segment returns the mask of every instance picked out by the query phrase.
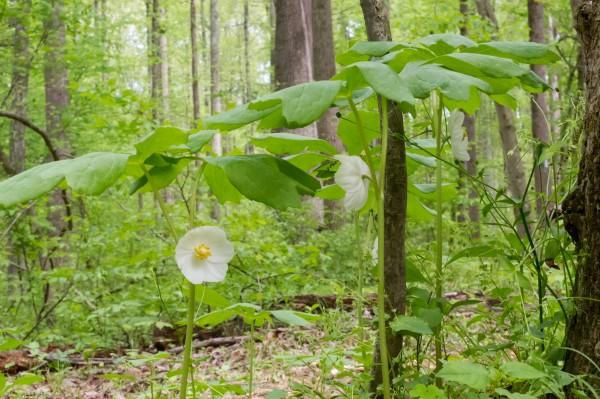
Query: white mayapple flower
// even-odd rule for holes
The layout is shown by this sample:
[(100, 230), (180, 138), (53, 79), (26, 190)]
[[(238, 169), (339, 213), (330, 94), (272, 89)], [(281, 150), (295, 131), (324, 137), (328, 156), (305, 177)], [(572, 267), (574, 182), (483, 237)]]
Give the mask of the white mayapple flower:
[(465, 162), (470, 160), (470, 156), (468, 152), (468, 138), (463, 129), (464, 114), (460, 111), (457, 110), (453, 111), (448, 119), (448, 131), (450, 134), (451, 146), (454, 157), (457, 161), (461, 161)]
[(221, 228), (209, 226), (204, 226), (195, 228), (189, 231), (181, 238), (177, 244), (175, 254), (176, 263), (187, 280), (194, 284), (199, 284), (205, 282), (218, 282), (224, 280), (228, 267), (228, 262), (233, 258), (234, 252), (233, 246), (227, 238), (225, 233)]
[(360, 210), (365, 204), (368, 198), (370, 172), (366, 163), (358, 156), (336, 155), (335, 157), (341, 164), (334, 178), (335, 182), (345, 191), (344, 204), (345, 207), (352, 210)]

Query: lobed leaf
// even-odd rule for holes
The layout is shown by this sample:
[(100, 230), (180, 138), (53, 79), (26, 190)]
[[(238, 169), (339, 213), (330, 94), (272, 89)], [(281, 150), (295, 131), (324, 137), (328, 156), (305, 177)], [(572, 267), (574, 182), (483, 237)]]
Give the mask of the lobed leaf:
[(274, 154), (293, 154), (300, 153), (304, 151), (315, 151), (330, 154), (336, 154), (337, 150), (330, 143), (325, 140), (314, 137), (310, 137), (297, 134), (287, 133), (274, 133), (256, 137), (251, 140), (252, 144), (258, 147), (263, 148)]
[(8, 208), (36, 198), (50, 191), (64, 181), (76, 192), (91, 195), (100, 195), (124, 173), (129, 155), (104, 152), (88, 153), (78, 158), (56, 161), (37, 166), (22, 173), (0, 182), (0, 208)]

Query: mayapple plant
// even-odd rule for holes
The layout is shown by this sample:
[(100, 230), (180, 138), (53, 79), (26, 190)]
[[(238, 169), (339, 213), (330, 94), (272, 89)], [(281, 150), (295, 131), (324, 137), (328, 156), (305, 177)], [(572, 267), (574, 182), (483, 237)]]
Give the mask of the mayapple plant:
[[(125, 174), (135, 179), (130, 191), (150, 191), (154, 193), (175, 242), (179, 241), (179, 233), (169, 216), (159, 191), (169, 185), (183, 170), (190, 169), (194, 174), (190, 196), (190, 230), (195, 227), (196, 194), (202, 177), (220, 202), (238, 202), (243, 198), (261, 202), (276, 209), (300, 206), (302, 196), (316, 196), (331, 200), (342, 200), (350, 211), (371, 215), (377, 232), (378, 318), (379, 346), (384, 399), (392, 398), (386, 334), (384, 251), (386, 239), (384, 230), (385, 212), (384, 206), (386, 159), (388, 136), (404, 140), (406, 144), (406, 169), (409, 174), (407, 215), (418, 221), (436, 221), (435, 290), (437, 301), (441, 300), (443, 277), (443, 203), (454, 196), (456, 190), (442, 181), (442, 166), (453, 164), (444, 160), (448, 140), (457, 159), (465, 159), (465, 143), (458, 115), (447, 121), (451, 129), (445, 128), (444, 119), (448, 111), (474, 113), (479, 107), (482, 93), (500, 104), (514, 108), (517, 103), (510, 91), (518, 86), (529, 92), (540, 92), (548, 88), (545, 82), (528, 67), (520, 64), (549, 63), (558, 59), (557, 55), (545, 45), (527, 42), (498, 42), (476, 43), (467, 38), (452, 34), (434, 34), (411, 43), (395, 42), (360, 42), (336, 59), (342, 70), (330, 80), (305, 83), (274, 92), (220, 114), (204, 118), (201, 122), (203, 131), (186, 132), (173, 127), (161, 127), (136, 144), (134, 154), (93, 153), (77, 158), (40, 165), (0, 183), (0, 207), (10, 207), (36, 198), (58, 186), (68, 186), (76, 192), (99, 195)], [(260, 130), (301, 128), (316, 121), (331, 107), (338, 107), (342, 114), (337, 133), (348, 154), (340, 154), (328, 141), (289, 133), (272, 133), (251, 138), (252, 145), (263, 150), (264, 154), (212, 156), (198, 155), (217, 131), (228, 132), (257, 121)], [(224, 276), (227, 263), (233, 252), (222, 233), (201, 233), (192, 229), (181, 241), (176, 252), (177, 263), (190, 282), (213, 281)], [(393, 102), (402, 112), (415, 114), (420, 100), (428, 100), (434, 140), (407, 138), (404, 132), (388, 131), (388, 102)], [(434, 186), (414, 182), (413, 172), (421, 166), (435, 169), (436, 182)], [(441, 322), (431, 328), (435, 334), (436, 364), (441, 365)], [(194, 322), (193, 298), (191, 293), (186, 340), (191, 342), (191, 326)], [(188, 362), (183, 374), (181, 397), (185, 398)], [(319, 179), (328, 180), (335, 176), (335, 184), (322, 186)], [(434, 199), (435, 210), (430, 209), (424, 202)]]

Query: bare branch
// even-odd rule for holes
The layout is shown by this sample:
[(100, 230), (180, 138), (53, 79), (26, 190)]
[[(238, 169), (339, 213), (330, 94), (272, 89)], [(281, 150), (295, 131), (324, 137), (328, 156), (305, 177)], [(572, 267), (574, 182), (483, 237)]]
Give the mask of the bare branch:
[(5, 117), (19, 122), (25, 126), (32, 130), (41, 136), (54, 160), (56, 161), (60, 159), (59, 155), (57, 151), (53, 145), (48, 133), (27, 119), (19, 115), (12, 113), (4, 111), (0, 111), (0, 117)]

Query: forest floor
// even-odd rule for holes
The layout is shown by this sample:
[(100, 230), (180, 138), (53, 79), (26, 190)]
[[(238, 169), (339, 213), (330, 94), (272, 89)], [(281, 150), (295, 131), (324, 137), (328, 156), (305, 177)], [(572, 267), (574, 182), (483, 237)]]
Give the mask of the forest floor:
[[(173, 353), (164, 358), (146, 362), (141, 353), (103, 358), (90, 358), (85, 360), (78, 357), (69, 357), (71, 365), (62, 369), (44, 371), (45, 382), (17, 390), (9, 398), (77, 398), (88, 399), (151, 398), (151, 390), (155, 398), (176, 396), (171, 392), (178, 392), (179, 376), (172, 372), (179, 368), (180, 355)], [(329, 370), (329, 375), (323, 375), (320, 362), (330, 354), (333, 363), (346, 351), (351, 350), (356, 343), (352, 336), (346, 341), (324, 340), (324, 332), (316, 328), (303, 328), (283, 329), (273, 329), (257, 330), (255, 334), (254, 398), (266, 398), (273, 390), (287, 391), (296, 384), (319, 390), (325, 395), (332, 394), (332, 387), (326, 387), (325, 380), (335, 377), (341, 371), (334, 368)], [(206, 383), (205, 397), (210, 398), (212, 389), (217, 395), (219, 391), (234, 391), (224, 394), (224, 398), (248, 397), (237, 386), (244, 387), (248, 385), (249, 365), (249, 336), (213, 338), (203, 341), (193, 341), (196, 347), (193, 354), (195, 383)], [(361, 372), (363, 368), (348, 356), (343, 359), (347, 371)], [(148, 360), (155, 354), (146, 353)]]
[[(256, 329), (254, 343), (255, 361), (253, 378), (254, 398), (282, 398), (293, 392), (306, 392), (295, 397), (314, 397), (310, 392), (317, 392), (324, 397), (333, 397), (341, 384), (347, 390), (352, 378), (363, 371), (357, 351), (358, 337), (355, 314), (340, 310), (331, 310), (328, 323), (313, 327), (275, 328)], [(182, 348), (172, 345), (163, 352), (149, 351), (135, 351), (84, 358), (79, 354), (44, 353), (47, 359), (34, 367), (27, 367), (27, 361), (32, 361), (21, 351), (13, 351), (14, 359), (4, 359), (4, 362), (22, 363), (22, 369), (30, 368), (32, 372), (42, 373), (46, 381), (31, 386), (18, 388), (8, 397), (13, 398), (117, 399), (122, 398), (173, 398), (178, 391), (179, 377), (177, 373)], [(194, 341), (194, 380), (198, 388), (197, 397), (247, 398), (244, 388), (248, 386), (249, 370), (249, 354), (252, 350), (249, 335), (232, 336), (221, 336)], [(474, 314), (476, 304), (463, 307), (452, 316), (453, 320), (466, 325)], [(458, 354), (464, 347), (462, 342), (446, 337), (446, 354)], [(369, 342), (375, 335), (375, 330), (365, 329)], [(426, 361), (419, 365), (424, 369), (434, 367)], [(414, 347), (415, 340), (409, 339), (408, 345)], [(219, 392), (226, 392), (221, 397)]]

